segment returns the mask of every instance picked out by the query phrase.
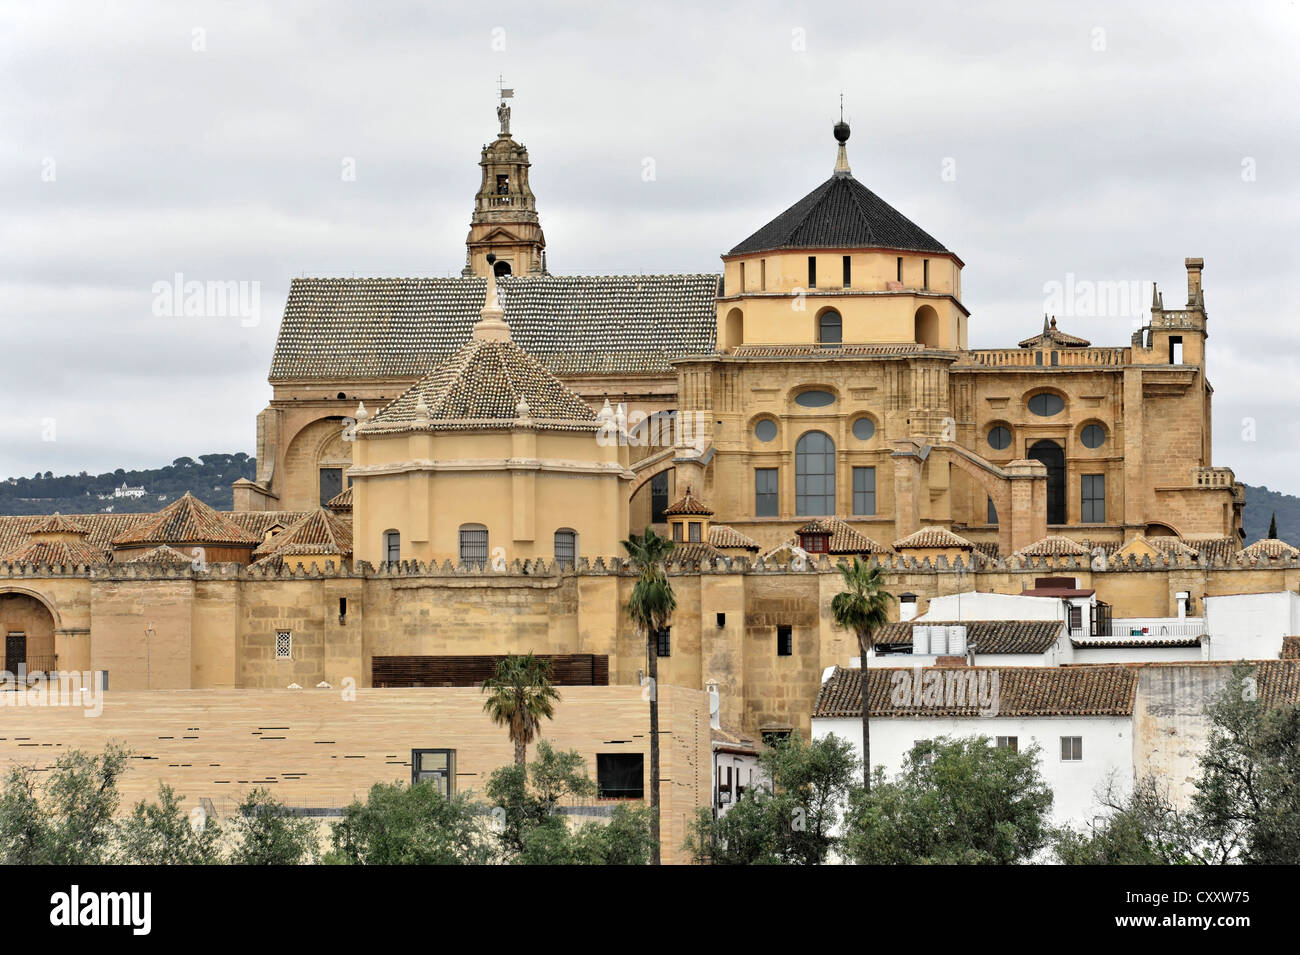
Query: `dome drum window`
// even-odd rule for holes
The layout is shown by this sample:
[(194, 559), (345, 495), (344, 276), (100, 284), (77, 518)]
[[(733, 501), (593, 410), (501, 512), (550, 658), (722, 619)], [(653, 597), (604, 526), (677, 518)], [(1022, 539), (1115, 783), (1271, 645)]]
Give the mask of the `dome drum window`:
[(854, 421), (852, 425), (852, 432), (854, 437), (861, 441), (869, 441), (874, 436), (876, 428), (874, 421), (867, 417), (861, 417)]
[(765, 443), (770, 442), (777, 436), (778, 430), (776, 422), (771, 419), (760, 419), (754, 427), (754, 435), (760, 441)]

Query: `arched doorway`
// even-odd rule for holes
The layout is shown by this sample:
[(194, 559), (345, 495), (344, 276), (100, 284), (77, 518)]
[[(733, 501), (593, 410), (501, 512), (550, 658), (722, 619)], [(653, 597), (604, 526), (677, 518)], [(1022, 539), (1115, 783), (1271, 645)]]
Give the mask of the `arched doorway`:
[(733, 350), (738, 346), (742, 345), (744, 340), (744, 325), (743, 312), (738, 308), (733, 308), (728, 312), (725, 322), (725, 346), (727, 350)]
[(1066, 524), (1066, 504), (1065, 481), (1066, 476), (1065, 455), (1063, 448), (1055, 441), (1045, 439), (1034, 443), (1029, 449), (1028, 458), (1042, 463), (1047, 468), (1047, 524)]
[(57, 671), (55, 651), (55, 620), (48, 607), (35, 597), (23, 593), (7, 592), (0, 594), (0, 636), (3, 640), (3, 670), (16, 675), (21, 667), (28, 673)]
[(915, 342), (929, 348), (940, 348), (940, 336), (939, 317), (937, 311), (931, 306), (927, 304), (917, 309), (915, 313)]

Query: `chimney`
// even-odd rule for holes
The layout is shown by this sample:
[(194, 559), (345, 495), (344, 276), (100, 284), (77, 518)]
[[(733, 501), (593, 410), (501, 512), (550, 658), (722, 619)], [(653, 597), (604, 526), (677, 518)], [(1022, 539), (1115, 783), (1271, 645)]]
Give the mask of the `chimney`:
[(1188, 299), (1188, 305), (1197, 304), (1200, 299), (1202, 283), (1203, 258), (1185, 258), (1185, 264), (1187, 271)]

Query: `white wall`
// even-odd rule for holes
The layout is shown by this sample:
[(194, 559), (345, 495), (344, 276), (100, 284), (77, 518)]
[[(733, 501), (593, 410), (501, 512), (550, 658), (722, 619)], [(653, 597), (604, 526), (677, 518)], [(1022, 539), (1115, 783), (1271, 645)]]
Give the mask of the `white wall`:
[[(890, 718), (876, 717), (871, 722), (872, 766), (882, 765), (891, 779), (902, 768), (904, 756), (917, 741), (942, 736), (1016, 736), (1022, 754), (1037, 740), (1042, 750), (1039, 756), (1040, 774), (1054, 792), (1052, 822), (1082, 825), (1100, 814), (1095, 796), (1105, 785), (1113, 772), (1120, 787), (1131, 787), (1134, 779), (1132, 718), (1128, 717), (1088, 717)], [(851, 742), (857, 755), (861, 758), (861, 722), (857, 718), (812, 718), (812, 737), (817, 740), (833, 734)], [(1075, 763), (1061, 761), (1061, 736), (1082, 736), (1082, 760)]]
[(918, 622), (934, 621), (949, 622), (984, 620), (1064, 620), (1066, 615), (1061, 598), (998, 594), (971, 591), (963, 594), (938, 596), (931, 599), (924, 614), (917, 618)]
[(1182, 647), (1075, 647), (1073, 653), (1073, 662), (1077, 664), (1120, 664), (1162, 662), (1199, 661), (1205, 658), (1202, 646)]
[(1281, 656), (1282, 636), (1300, 634), (1300, 595), (1285, 591), (1275, 593), (1208, 596), (1204, 599), (1206, 628), (1210, 641), (1210, 660), (1277, 659)]
[[(724, 816), (739, 797), (737, 790), (737, 782), (747, 790), (762, 781), (756, 755), (744, 755), (735, 753), (714, 751), (714, 762), (713, 798), (719, 817)], [(727, 784), (728, 776), (727, 769), (731, 770), (731, 783), (730, 800), (725, 804), (718, 806), (719, 786)]]

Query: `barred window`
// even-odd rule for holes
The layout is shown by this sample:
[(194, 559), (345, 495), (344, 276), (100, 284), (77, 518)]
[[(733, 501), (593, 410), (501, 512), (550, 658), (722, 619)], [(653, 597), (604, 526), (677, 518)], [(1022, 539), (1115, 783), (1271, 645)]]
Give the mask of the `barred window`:
[(284, 660), (292, 658), (292, 635), (290, 631), (278, 631), (276, 634), (276, 659)]
[(655, 632), (656, 642), (656, 655), (659, 657), (669, 657), (671, 654), (671, 627), (666, 627)]
[(570, 529), (560, 529), (555, 532), (554, 539), (554, 557), (561, 565), (572, 566), (576, 558), (576, 545), (577, 537), (576, 532)]
[(482, 525), (474, 524), (468, 524), (460, 526), (459, 533), (459, 554), (461, 563), (485, 565), (489, 555), (488, 536), (488, 529)]

